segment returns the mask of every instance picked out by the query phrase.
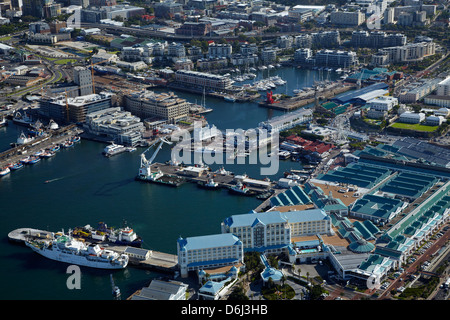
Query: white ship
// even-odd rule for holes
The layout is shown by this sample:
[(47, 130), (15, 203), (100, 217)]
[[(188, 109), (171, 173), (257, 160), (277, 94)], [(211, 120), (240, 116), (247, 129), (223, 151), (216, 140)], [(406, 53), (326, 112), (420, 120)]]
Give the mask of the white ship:
[(84, 242), (78, 241), (67, 235), (62, 235), (49, 242), (37, 241), (25, 241), (25, 244), (37, 253), (45, 257), (53, 260), (81, 266), (103, 269), (123, 269), (128, 265), (129, 259), (127, 255), (123, 254), (119, 254), (113, 251), (104, 249), (95, 244), (86, 245)]
[(104, 148), (103, 153), (106, 157), (110, 157), (121, 153), (127, 151), (127, 148), (124, 146), (113, 143)]
[(28, 137), (22, 132), (18, 138), (16, 142), (17, 145), (20, 145), (28, 143), (34, 140), (34, 137), (29, 137), (28, 135)]

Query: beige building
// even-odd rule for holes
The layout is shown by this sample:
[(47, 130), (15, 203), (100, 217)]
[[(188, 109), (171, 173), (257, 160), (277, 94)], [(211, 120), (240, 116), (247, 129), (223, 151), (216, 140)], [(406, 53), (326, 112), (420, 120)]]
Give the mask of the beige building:
[(157, 118), (164, 120), (171, 123), (175, 123), (181, 120), (185, 120), (187, 118), (189, 111), (189, 105), (187, 101), (178, 97), (173, 92), (157, 94), (151, 91), (142, 91), (125, 95), (124, 100), (125, 110), (129, 111), (142, 119)]
[(330, 13), (330, 20), (331, 24), (342, 26), (358, 26), (365, 22), (365, 17), (363, 13), (359, 11), (353, 11), (355, 12), (347, 11), (335, 11)]

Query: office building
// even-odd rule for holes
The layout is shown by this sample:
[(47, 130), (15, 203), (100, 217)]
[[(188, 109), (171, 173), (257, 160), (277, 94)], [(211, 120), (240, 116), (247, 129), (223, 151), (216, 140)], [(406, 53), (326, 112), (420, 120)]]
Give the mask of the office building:
[(44, 97), (40, 102), (40, 108), (39, 113), (46, 117), (53, 119), (57, 121), (73, 122), (77, 123), (86, 121), (86, 116), (94, 112), (111, 108), (113, 94), (105, 92), (102, 92), (98, 94), (93, 94), (74, 97), (68, 97), (64, 94), (54, 97)]
[(93, 86), (92, 71), (87, 68), (79, 66), (77, 66), (73, 68), (73, 82), (79, 86), (79, 95), (82, 96), (88, 95), (93, 93)]
[(113, 141), (119, 144), (131, 146), (134, 146), (140, 142), (142, 138), (142, 134), (145, 130), (144, 125), (140, 120), (140, 118), (133, 115), (130, 112), (122, 111), (120, 107), (113, 108), (109, 108), (87, 114), (85, 123), (83, 125), (84, 130), (88, 133), (104, 139), (107, 141)]

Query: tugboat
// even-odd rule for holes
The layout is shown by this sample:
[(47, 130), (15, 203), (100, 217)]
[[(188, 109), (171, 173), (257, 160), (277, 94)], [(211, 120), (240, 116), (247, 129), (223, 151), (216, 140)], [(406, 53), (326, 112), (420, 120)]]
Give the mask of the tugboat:
[(209, 181), (203, 182), (198, 182), (198, 186), (202, 188), (209, 189), (217, 190), (219, 187), (219, 183), (215, 182), (213, 179), (214, 178), (211, 178), (207, 180)]
[(229, 188), (229, 190), (231, 193), (243, 195), (249, 196), (254, 195), (254, 192), (252, 191), (247, 187), (239, 181), (236, 185)]

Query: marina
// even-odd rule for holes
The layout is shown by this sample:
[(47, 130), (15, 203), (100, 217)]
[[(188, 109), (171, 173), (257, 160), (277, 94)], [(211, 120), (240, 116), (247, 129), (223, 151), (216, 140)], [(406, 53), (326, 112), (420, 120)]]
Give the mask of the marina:
[[(153, 252), (146, 265), (139, 266), (140, 261), (131, 259), (127, 268), (115, 271), (114, 280), (125, 296), (136, 291), (135, 285), (160, 276), (159, 272), (174, 269), (177, 263), (175, 240), (179, 235), (192, 236), (217, 232), (215, 225), (232, 212), (247, 212), (259, 206), (263, 200), (255, 196), (264, 194), (277, 182), (264, 181), (266, 177), (259, 175), (260, 167), (234, 163), (221, 170), (220, 166), (212, 166), (208, 174), (217, 175), (208, 178), (206, 174), (197, 177), (176, 172), (176, 177), (183, 178), (188, 182), (177, 188), (167, 188), (151, 183), (138, 183), (135, 179), (140, 160), (140, 152), (124, 152), (109, 158), (103, 157), (104, 144), (85, 139), (75, 147), (64, 148), (60, 144), (79, 130), (76, 126), (57, 130), (67, 131), (60, 136), (54, 134), (50, 137), (61, 150), (57, 155), (39, 163), (38, 167), (25, 165), (15, 172), (0, 178), (0, 188), (3, 195), (11, 200), (3, 204), (5, 212), (24, 212), (13, 219), (6, 219), (2, 227), (4, 234), (23, 226), (32, 226), (39, 230), (60, 230), (68, 225), (78, 225), (81, 219), (87, 220), (108, 221), (112, 224), (122, 222), (125, 212), (127, 221), (133, 222), (133, 229), (145, 239), (142, 248)], [(85, 281), (83, 293), (67, 290), (64, 285), (66, 281), (65, 266), (34, 254), (20, 246), (3, 246), (2, 259), (9, 260), (20, 276), (3, 283), (9, 298), (15, 298), (12, 287), (26, 285), (41, 286), (43, 282), (35, 279), (45, 278), (45, 284), (55, 287), (55, 291), (42, 293), (42, 299), (51, 299), (55, 297), (93, 299), (100, 297), (110, 298), (110, 286), (109, 273), (106, 277), (86, 269), (83, 274)], [(206, 106), (214, 110), (207, 114), (208, 122), (222, 128), (254, 128), (261, 122), (284, 113), (280, 111), (261, 108), (254, 102), (229, 103), (220, 98), (207, 96)], [(8, 126), (1, 129), (0, 148), (13, 155), (8, 145), (19, 136), (22, 128), (10, 121)], [(254, 196), (240, 196), (230, 192), (228, 188), (237, 184), (233, 171), (252, 178), (246, 182), (246, 187), (259, 192)], [(170, 148), (164, 146), (154, 160), (152, 172), (158, 165), (165, 174), (175, 174), (176, 167), (165, 163), (170, 157)], [(303, 169), (300, 163), (281, 160), (279, 169), (281, 173), (290, 169)], [(221, 185), (216, 189), (199, 187), (198, 182), (204, 184), (211, 179)], [(192, 102), (202, 95), (184, 92), (179, 94)], [(27, 149), (27, 156), (44, 148), (37, 147)], [(29, 293), (21, 293), (20, 298), (33, 298), (32, 288)], [(22, 191), (31, 189), (36, 191), (26, 193), (27, 201), (22, 201)], [(294, 89), (295, 77), (287, 83), (289, 91)], [(52, 142), (45, 140), (42, 146), (52, 147)], [(290, 71), (294, 74), (298, 70), (284, 69), (285, 76)], [(274, 91), (284, 92), (287, 87), (278, 87)], [(253, 181), (265, 184), (260, 186), (248, 184)], [(162, 208), (171, 214), (163, 214), (156, 208)], [(21, 160), (26, 155), (16, 154), (16, 159)], [(30, 267), (37, 264), (43, 265), (38, 269)], [(56, 274), (52, 268), (56, 268), (62, 272)], [(308, 81), (303, 86), (311, 86)], [(37, 137), (39, 141), (47, 137)], [(171, 226), (168, 230), (161, 226)], [(12, 254), (19, 256), (11, 259)], [(230, 114), (238, 115), (230, 118)]]

